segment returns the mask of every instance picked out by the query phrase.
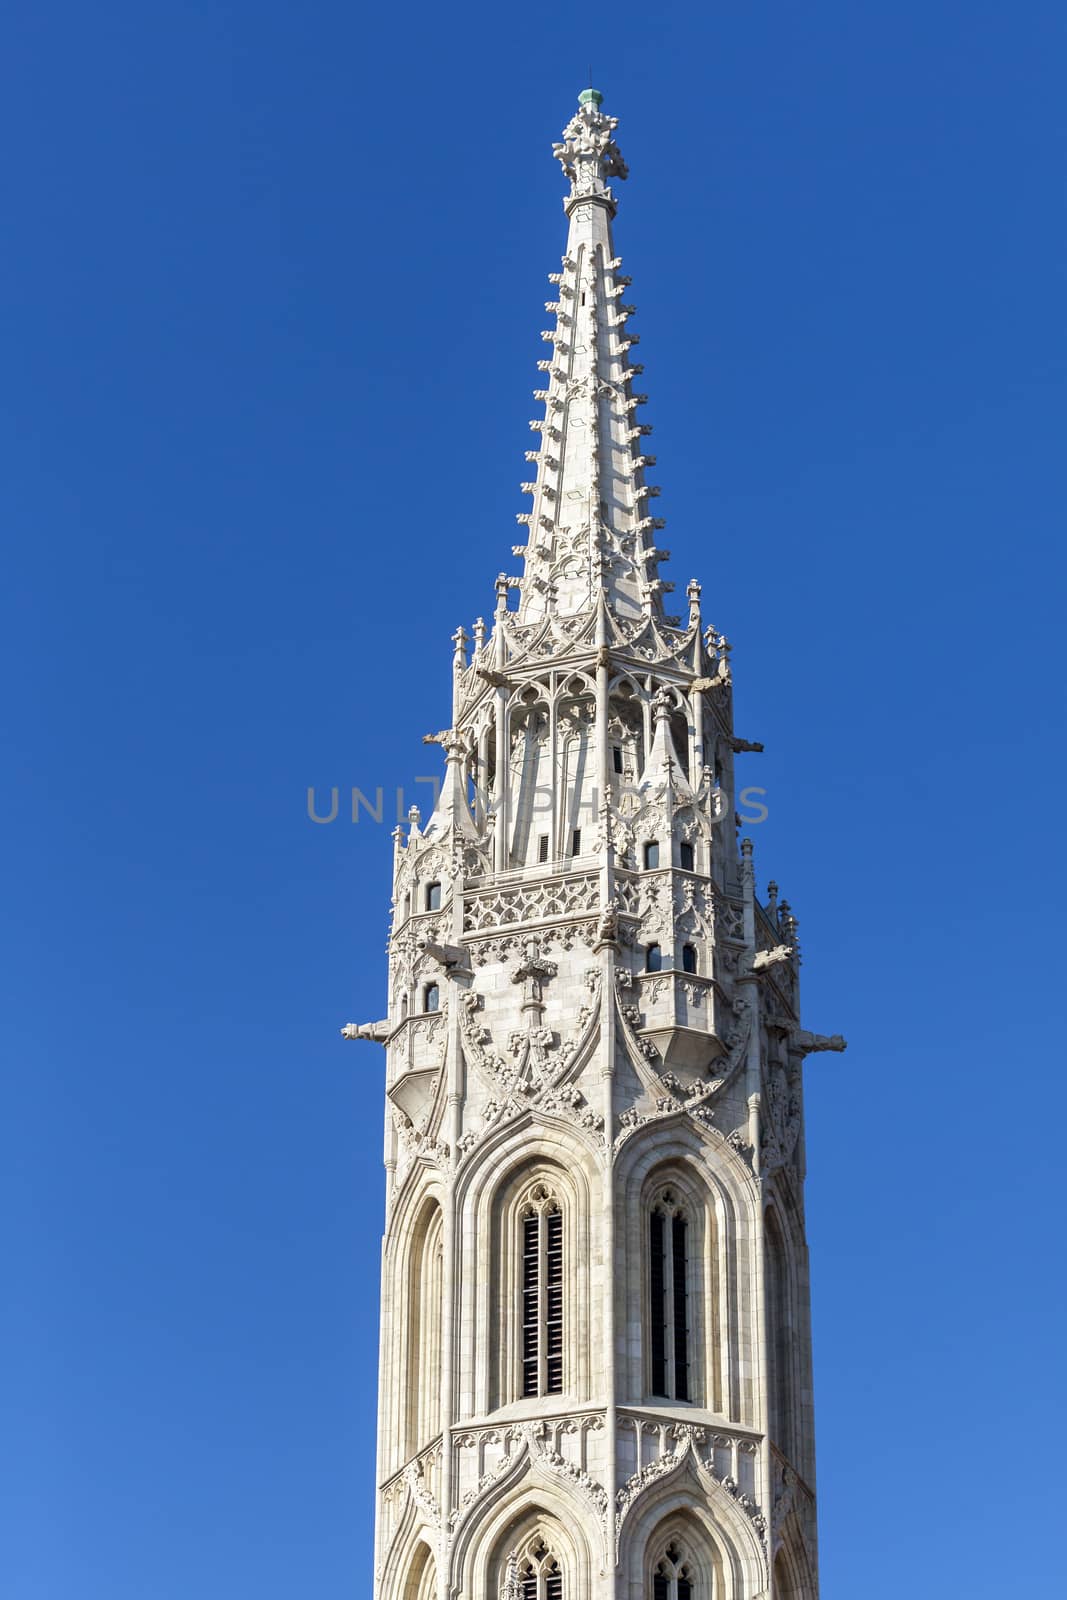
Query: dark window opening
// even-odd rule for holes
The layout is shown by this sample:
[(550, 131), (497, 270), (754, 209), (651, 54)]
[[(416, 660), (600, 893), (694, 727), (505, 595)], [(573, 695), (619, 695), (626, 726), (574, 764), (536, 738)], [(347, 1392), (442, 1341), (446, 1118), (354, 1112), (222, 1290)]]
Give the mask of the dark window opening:
[(665, 1220), (661, 1212), (655, 1211), (650, 1218), (650, 1305), (651, 1391), (654, 1396), (667, 1397), (665, 1339), (666, 1324), (665, 1303)]
[(557, 1210), (547, 1215), (546, 1264), (546, 1303), (545, 1326), (546, 1355), (545, 1393), (558, 1395), (563, 1389), (563, 1255), (562, 1214)]
[(660, 944), (652, 944), (647, 947), (646, 954), (646, 972), (660, 972), (662, 968), (662, 950)]
[(687, 1262), (687, 1222), (683, 1215), (669, 1216), (665, 1210), (658, 1208), (649, 1216), (649, 1335), (651, 1392), (655, 1397), (689, 1400), (689, 1351)]
[(539, 1245), (540, 1219), (536, 1215), (524, 1219), (523, 1228), (522, 1290), (523, 1298), (522, 1347), (523, 1378), (523, 1396), (534, 1396), (538, 1395), (539, 1315)]
[(688, 1377), (688, 1330), (686, 1273), (687, 1267), (686, 1235), (687, 1227), (684, 1217), (674, 1217), (672, 1225), (672, 1282), (674, 1321), (674, 1398), (688, 1401), (689, 1396)]
[(644, 865), (645, 869), (655, 869), (659, 867), (660, 861), (659, 843), (655, 841), (648, 841), (644, 846)]
[(686, 841), (682, 841), (679, 848), (679, 855), (680, 865), (682, 869), (692, 871), (695, 865), (695, 857), (694, 848), (692, 844)]
[(542, 863), (547, 862), (548, 858), (549, 843), (549, 839), (548, 835), (541, 835), (538, 839), (538, 861)]
[(437, 1012), (440, 1008), (440, 999), (439, 986), (434, 982), (425, 987), (423, 998), (423, 1012)]
[(427, 885), (425, 895), (425, 906), (427, 911), (439, 910), (441, 906), (441, 882), (435, 882)]
[(617, 746), (613, 746), (613, 769), (615, 773), (620, 774), (623, 772), (623, 753), (621, 747)]
[(581, 830), (577, 829), (573, 831), (572, 840), (572, 855), (576, 856), (580, 855), (581, 849)]
[(564, 1274), (563, 1269), (563, 1216), (557, 1207), (544, 1213), (535, 1213), (524, 1217), (522, 1227), (522, 1395), (526, 1397), (563, 1393)]
[(688, 1565), (683, 1564), (683, 1558), (673, 1540), (666, 1552), (665, 1557), (658, 1565), (653, 1576), (653, 1600), (692, 1600), (693, 1593)]
[(682, 961), (683, 971), (694, 975), (697, 971), (697, 955), (695, 947), (690, 944), (684, 944), (682, 952)]

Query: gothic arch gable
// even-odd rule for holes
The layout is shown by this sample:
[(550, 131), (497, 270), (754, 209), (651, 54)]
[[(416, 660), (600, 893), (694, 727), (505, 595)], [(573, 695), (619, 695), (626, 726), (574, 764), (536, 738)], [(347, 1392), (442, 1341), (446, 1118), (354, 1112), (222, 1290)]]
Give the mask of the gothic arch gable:
[(591, 1593), (594, 1576), (607, 1572), (608, 1551), (605, 1534), (605, 1519), (588, 1492), (550, 1466), (544, 1458), (531, 1451), (528, 1437), (516, 1455), (515, 1465), (497, 1478), (465, 1512), (452, 1541), (449, 1562), (450, 1594), (459, 1600), (490, 1595), (488, 1585), (494, 1560), (499, 1561), (503, 1546), (540, 1520), (553, 1527), (563, 1551), (570, 1583), (567, 1594), (581, 1596)]
[(670, 1463), (657, 1473), (647, 1475), (645, 1482), (633, 1486), (627, 1499), (627, 1485), (620, 1491), (621, 1507), (616, 1516), (616, 1561), (623, 1572), (636, 1573), (644, 1570), (645, 1556), (658, 1537), (662, 1526), (671, 1516), (688, 1515), (700, 1526), (707, 1541), (720, 1552), (725, 1592), (721, 1600), (746, 1600), (760, 1593), (767, 1585), (767, 1559), (761, 1533), (766, 1528), (751, 1517), (725, 1485), (712, 1475), (698, 1453), (690, 1435), (676, 1459), (659, 1458)]

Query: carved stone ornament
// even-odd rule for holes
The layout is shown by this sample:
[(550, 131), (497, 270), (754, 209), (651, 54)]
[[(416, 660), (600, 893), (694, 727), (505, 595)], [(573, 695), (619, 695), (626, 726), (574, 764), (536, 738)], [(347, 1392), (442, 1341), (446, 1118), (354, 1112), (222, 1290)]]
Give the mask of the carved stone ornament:
[(704, 1456), (699, 1447), (708, 1442), (707, 1430), (698, 1426), (676, 1424), (671, 1427), (670, 1434), (674, 1442), (672, 1449), (658, 1456), (634, 1473), (616, 1493), (615, 1508), (615, 1535), (617, 1553), (622, 1528), (632, 1508), (650, 1486), (681, 1469), (690, 1455), (698, 1475), (734, 1499), (752, 1521), (761, 1542), (766, 1544), (767, 1520), (757, 1503), (741, 1489), (733, 1478), (716, 1476), (713, 1456)]
[[(580, 1088), (565, 1081), (588, 1046), (598, 1018), (600, 978), (596, 972), (587, 1001), (576, 1010), (574, 1027), (564, 1039), (542, 1026), (510, 1031), (508, 1056), (495, 1049), (490, 1031), (481, 1020), (484, 998), (471, 989), (461, 999), (460, 1024), (466, 1056), (491, 1087), (493, 1096), (484, 1108), (481, 1129), (467, 1131), (461, 1142), (461, 1153), (466, 1157), (490, 1130), (534, 1107), (568, 1121), (591, 1135), (598, 1146), (603, 1144), (603, 1117), (588, 1105)], [(518, 976), (525, 983), (544, 981), (532, 970), (552, 966), (526, 951)], [(542, 1008), (538, 1001), (531, 1015), (540, 1016)]]
[[(544, 1421), (527, 1421), (515, 1424), (495, 1434), (505, 1442), (505, 1453), (493, 1467), (483, 1473), (474, 1487), (466, 1492), (448, 1520), (449, 1532), (453, 1533), (491, 1487), (515, 1469), (525, 1457), (534, 1465), (554, 1476), (566, 1479), (585, 1497), (601, 1522), (606, 1518), (609, 1502), (608, 1490), (586, 1471), (568, 1460), (556, 1449), (549, 1436), (550, 1426), (562, 1429), (570, 1425), (570, 1432), (589, 1426), (602, 1427), (601, 1419), (565, 1419), (552, 1425)], [(465, 1435), (459, 1442), (476, 1446), (478, 1435)]]
[[(725, 1036), (726, 1056), (715, 1060), (715, 1077), (685, 1085), (671, 1073), (659, 1073), (654, 1082), (664, 1093), (658, 1094), (651, 1088), (654, 1109), (646, 1110), (633, 1106), (620, 1113), (613, 1147), (616, 1153), (637, 1129), (668, 1116), (684, 1112), (705, 1129), (717, 1132), (711, 1104), (736, 1078), (746, 1060), (753, 1019), (752, 1007), (740, 997), (733, 1002), (734, 1025)], [(656, 1052), (637, 1033), (644, 1020), (636, 1007), (620, 1004), (619, 1013), (632, 1048), (648, 1058)]]
[(578, 110), (564, 130), (562, 141), (553, 145), (553, 154), (560, 162), (570, 183), (573, 196), (606, 193), (605, 180), (614, 177), (625, 179), (629, 173), (613, 136), (619, 121), (600, 112), (600, 97), (596, 91), (586, 91)]

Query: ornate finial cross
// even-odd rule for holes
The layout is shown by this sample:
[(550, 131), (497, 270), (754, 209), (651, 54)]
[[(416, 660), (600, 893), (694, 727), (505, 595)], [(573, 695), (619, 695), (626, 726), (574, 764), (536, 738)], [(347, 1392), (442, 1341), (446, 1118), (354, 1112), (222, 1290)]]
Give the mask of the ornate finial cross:
[(579, 95), (579, 109), (564, 130), (562, 142), (553, 145), (553, 154), (560, 162), (566, 176), (571, 180), (571, 198), (602, 196), (611, 200), (606, 180), (612, 177), (626, 179), (628, 170), (613, 137), (619, 119), (607, 116), (600, 111), (602, 96), (599, 91), (591, 88)]
[(523, 984), (523, 994), (522, 1011), (527, 1014), (530, 1032), (540, 1027), (544, 1011), (544, 995), (543, 986), (546, 981), (556, 976), (557, 964), (542, 958), (539, 942), (532, 938), (525, 941), (524, 959), (512, 974), (512, 982)]

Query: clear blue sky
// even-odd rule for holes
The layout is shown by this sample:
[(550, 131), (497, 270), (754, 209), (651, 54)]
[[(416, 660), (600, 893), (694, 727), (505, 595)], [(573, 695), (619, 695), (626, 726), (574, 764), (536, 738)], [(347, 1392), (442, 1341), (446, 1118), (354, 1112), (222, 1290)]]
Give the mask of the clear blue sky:
[(565, 243), (560, 181), (549, 150), (592, 66), (630, 163), (616, 233), (633, 285), (675, 582), (702, 577), (707, 615), (734, 640), (740, 733), (767, 743), (743, 777), (768, 789), (769, 820), (754, 830), (760, 883), (776, 876), (801, 918), (807, 1025), (850, 1037), (849, 1054), (810, 1061), (808, 1117), (824, 1600), (990, 1599), (1060, 1590), (1063, 1561), (1049, 1528), (1061, 1509), (1063, 1024), (1062, 719), (1065, 20), (1062, 5), (903, 0), (552, 8), (168, 0), (88, 6), (37, 0), (7, 14), (3, 54), (2, 516), (6, 734), (3, 1007), (6, 1453), (4, 1592), (19, 1600), (337, 1600), (369, 1592), (383, 1069), (380, 1051), (340, 1043), (338, 1025), (382, 1013), (391, 846), (387, 826), (309, 823), (306, 786), (396, 787), (435, 770), (420, 736), (448, 722), (449, 634), (491, 607), (493, 575), (512, 562), (547, 282)]

